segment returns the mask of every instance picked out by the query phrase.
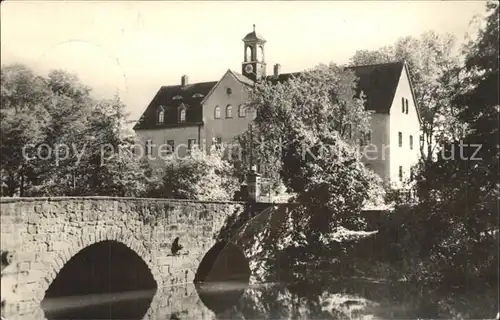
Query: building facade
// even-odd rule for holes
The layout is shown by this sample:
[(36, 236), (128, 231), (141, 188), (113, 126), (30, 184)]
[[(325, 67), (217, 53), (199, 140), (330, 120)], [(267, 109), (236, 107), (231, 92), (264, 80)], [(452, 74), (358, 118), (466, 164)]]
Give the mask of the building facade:
[[(173, 152), (182, 158), (194, 144), (207, 149), (214, 143), (230, 142), (238, 135), (246, 131), (255, 118), (255, 111), (245, 108), (254, 82), (262, 80), (285, 81), (297, 73), (281, 73), (279, 64), (274, 65), (272, 76), (266, 74), (265, 50), (266, 40), (256, 32), (255, 28), (243, 38), (244, 54), (240, 73), (228, 69), (219, 81), (196, 83), (190, 84), (186, 75), (182, 76), (180, 84), (161, 87), (144, 112), (134, 129), (143, 146), (143, 154), (153, 166), (161, 166), (166, 156)], [(371, 132), (368, 138), (368, 145), (364, 147), (366, 165), (394, 187), (401, 187), (403, 183), (411, 178), (411, 169), (419, 160), (420, 116), (416, 105), (407, 67), (404, 61), (383, 64), (348, 67), (358, 76), (358, 90), (366, 94), (366, 109), (374, 111), (370, 120)]]

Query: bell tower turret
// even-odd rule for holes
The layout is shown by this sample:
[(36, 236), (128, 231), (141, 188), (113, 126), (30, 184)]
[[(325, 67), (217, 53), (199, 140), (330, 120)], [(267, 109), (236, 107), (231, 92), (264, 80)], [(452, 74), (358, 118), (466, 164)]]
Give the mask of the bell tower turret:
[(255, 23), (253, 26), (253, 31), (247, 34), (242, 40), (244, 44), (244, 60), (242, 64), (242, 74), (254, 81), (258, 81), (266, 76), (266, 65), (265, 60), (264, 47), (266, 40), (260, 35), (255, 32)]

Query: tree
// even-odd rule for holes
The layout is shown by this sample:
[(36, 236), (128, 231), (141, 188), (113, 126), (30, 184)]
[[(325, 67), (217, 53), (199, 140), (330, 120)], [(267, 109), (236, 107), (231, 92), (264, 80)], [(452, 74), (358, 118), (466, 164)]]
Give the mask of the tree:
[[(367, 132), (370, 113), (365, 111), (362, 99), (355, 99), (355, 75), (350, 71), (346, 71), (341, 67), (333, 65), (321, 65), (314, 69), (296, 76), (284, 83), (276, 83), (266, 82), (256, 85), (248, 106), (251, 110), (255, 110), (257, 114), (252, 135), (255, 162), (265, 164), (266, 172), (279, 174), (284, 183), (291, 191), (296, 192), (295, 188), (289, 179), (293, 179), (294, 174), (286, 174), (286, 168), (282, 162), (282, 152), (283, 148), (296, 142), (300, 144), (305, 133), (314, 135), (320, 132), (329, 132), (336, 131), (340, 138), (353, 143)], [(238, 138), (244, 148), (244, 156), (250, 143), (250, 132), (247, 131)]]
[[(453, 220), (462, 225), (466, 236), (461, 241), (463, 252), (474, 250), (476, 260), (474, 266), (481, 272), (485, 267), (498, 282), (498, 269), (494, 270), (498, 263), (498, 200), (500, 195), (498, 174), (499, 170), (499, 132), (498, 128), (499, 98), (499, 64), (498, 60), (499, 52), (499, 7), (498, 2), (488, 2), (487, 7), (487, 14), (484, 27), (479, 30), (477, 39), (466, 46), (465, 66), (467, 73), (464, 89), (456, 97), (460, 110), (459, 117), (468, 124), (469, 129), (463, 143), (468, 145), (466, 152), (467, 160), (460, 159), (460, 166), (453, 171), (453, 181), (462, 180), (461, 187), (455, 194), (457, 199), (452, 203), (458, 206)], [(459, 213), (462, 218), (455, 218)], [(471, 153), (476, 153), (473, 159)]]
[(1, 177), (2, 195), (14, 196), (19, 193), (23, 197), (29, 184), (28, 179), (37, 165), (33, 162), (27, 161), (34, 156), (31, 151), (23, 148), (24, 146), (40, 144), (45, 138), (45, 128), (50, 120), (46, 107), (51, 103), (51, 96), (43, 78), (36, 76), (33, 72), (23, 65), (16, 64), (1, 68), (1, 107), (0, 111), (1, 127)]
[(466, 45), (465, 51), (464, 79), (452, 94), (456, 107), (458, 118), (466, 124), (468, 129), (460, 140), (452, 140), (442, 146), (435, 160), (420, 168), (420, 172), (416, 176), (416, 189), (419, 200), (415, 205), (402, 204), (402, 210), (396, 210), (395, 215), (399, 215), (406, 210), (410, 212), (410, 217), (418, 217), (417, 223), (412, 222), (409, 229), (407, 221), (403, 221), (405, 228), (397, 228), (399, 234), (407, 234), (400, 247), (411, 247), (425, 267), (425, 271), (440, 282), (461, 285), (480, 279), (496, 286), (498, 282), (498, 199), (500, 195), (498, 177), (498, 114), (499, 108), (498, 93), (498, 78), (499, 74), (498, 59), (498, 3), (489, 3), (485, 26), (480, 30), (476, 40)]
[[(461, 111), (459, 115), (462, 120), (470, 123), (474, 123), (475, 127), (471, 129), (472, 133), (482, 131), (488, 134), (493, 133), (489, 130), (498, 130), (497, 125), (488, 124), (486, 128), (482, 128), (480, 124), (487, 124), (491, 116), (495, 117), (498, 112), (498, 86), (499, 82), (498, 75), (498, 46), (499, 43), (498, 36), (499, 23), (498, 18), (498, 2), (489, 2), (487, 5), (487, 11), (489, 14), (486, 19), (484, 28), (478, 31), (478, 37), (475, 41), (468, 43), (465, 47), (465, 55), (466, 53), (465, 65), (467, 76), (463, 91), (456, 98), (456, 102), (461, 106)], [(482, 123), (485, 119), (487, 123)]]
[(145, 191), (149, 169), (146, 163), (138, 160), (131, 152), (135, 139), (133, 133), (125, 131), (125, 107), (119, 98), (98, 101), (91, 96), (90, 88), (82, 84), (76, 76), (62, 71), (51, 71), (46, 79), (35, 75), (27, 67), (20, 65), (2, 67), (1, 74), (2, 105), (1, 110), (2, 194), (11, 196), (42, 195), (48, 196), (79, 195), (139, 196)]
[(357, 51), (351, 59), (350, 64), (355, 65), (382, 63), (405, 60), (408, 66), (411, 80), (415, 93), (415, 99), (421, 115), (422, 123), (423, 140), (420, 146), (422, 158), (428, 163), (432, 161), (439, 144), (460, 139), (463, 135), (463, 124), (457, 117), (457, 113), (452, 102), (463, 77), (459, 63), (459, 57), (456, 48), (456, 39), (450, 34), (440, 34), (430, 31), (423, 33), (418, 39), (410, 36), (398, 39), (394, 45), (384, 47), (375, 51), (363, 50)]
[(114, 99), (100, 101), (95, 105), (89, 118), (89, 123), (86, 129), (85, 153), (80, 164), (76, 166), (75, 173), (77, 177), (77, 184), (75, 192), (78, 194), (91, 195), (126, 196), (141, 196), (146, 192), (148, 181), (148, 166), (145, 159), (140, 159), (133, 154), (133, 149), (137, 141), (134, 136), (125, 125), (126, 120), (125, 107), (117, 95)]
[(280, 178), (288, 189), (296, 195), (295, 200), (303, 203), (311, 220), (307, 225), (311, 233), (329, 232), (333, 228), (342, 223), (354, 226), (359, 218), (357, 214), (368, 198), (372, 187), (379, 187), (381, 181), (363, 165), (356, 147), (361, 137), (365, 135), (369, 127), (370, 112), (364, 109), (363, 99), (356, 98), (355, 75), (342, 67), (332, 64), (319, 66), (281, 83), (262, 82), (256, 85), (250, 99), (249, 107), (257, 112), (254, 128), (256, 151), (256, 158), (268, 166), (268, 171), (279, 173)]
[(77, 169), (88, 143), (89, 131), (89, 119), (96, 101), (90, 96), (91, 90), (80, 82), (76, 76), (60, 70), (55, 70), (50, 72), (45, 82), (51, 94), (51, 102), (46, 108), (50, 118), (44, 129), (45, 138), (43, 143), (51, 148), (51, 156), (38, 160), (33, 187), (29, 194), (61, 195), (65, 194), (70, 195), (78, 194), (76, 190)]
[(371, 51), (373, 50), (357, 50), (354, 55), (350, 60), (350, 65), (367, 65), (385, 63), (393, 62), (395, 57), (394, 50), (393, 46), (386, 46), (377, 50)]
[(232, 200), (235, 192), (239, 189), (239, 183), (234, 173), (233, 167), (227, 160), (223, 160), (222, 153), (213, 148), (209, 154), (194, 148), (187, 157), (180, 158), (173, 155), (166, 160), (163, 168), (163, 177), (162, 182), (159, 187), (151, 191), (149, 196), (167, 198), (205, 200)]

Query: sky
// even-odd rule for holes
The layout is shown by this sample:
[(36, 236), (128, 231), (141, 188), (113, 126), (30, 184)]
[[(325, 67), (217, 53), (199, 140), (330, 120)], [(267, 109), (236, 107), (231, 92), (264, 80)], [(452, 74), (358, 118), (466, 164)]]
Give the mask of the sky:
[(188, 75), (189, 82), (218, 81), (228, 68), (240, 72), (244, 53), (242, 39), (256, 24), (256, 31), (266, 39), (265, 52), (268, 73), (272, 73), (273, 64), (281, 63), (281, 72), (293, 72), (311, 68), (320, 63), (346, 63), (356, 50), (377, 48), (394, 43), (400, 36), (417, 36), (428, 30), (453, 34), (461, 41), (470, 27), (470, 21), (475, 16), (484, 14), (486, 2), (476, 1), (288, 1), (234, 1), (80, 1), (26, 1), (8, 0), (1, 3), (1, 64), (24, 63), (38, 73), (45, 75), (52, 69), (62, 69), (78, 75), (82, 82), (93, 88), (94, 95), (99, 98), (111, 97), (117, 92), (126, 105), (130, 120), (137, 120), (161, 86), (179, 84), (182, 75)]

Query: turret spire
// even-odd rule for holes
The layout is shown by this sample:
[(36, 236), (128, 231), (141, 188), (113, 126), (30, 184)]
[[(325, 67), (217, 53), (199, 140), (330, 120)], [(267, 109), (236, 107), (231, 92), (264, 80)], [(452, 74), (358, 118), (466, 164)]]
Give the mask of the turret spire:
[(261, 78), (265, 77), (266, 73), (266, 65), (264, 55), (264, 46), (266, 41), (261, 35), (257, 34), (255, 30), (256, 26), (257, 25), (253, 24), (253, 31), (249, 33), (242, 39), (244, 44), (244, 60), (242, 64), (242, 74), (254, 81), (260, 80)]

